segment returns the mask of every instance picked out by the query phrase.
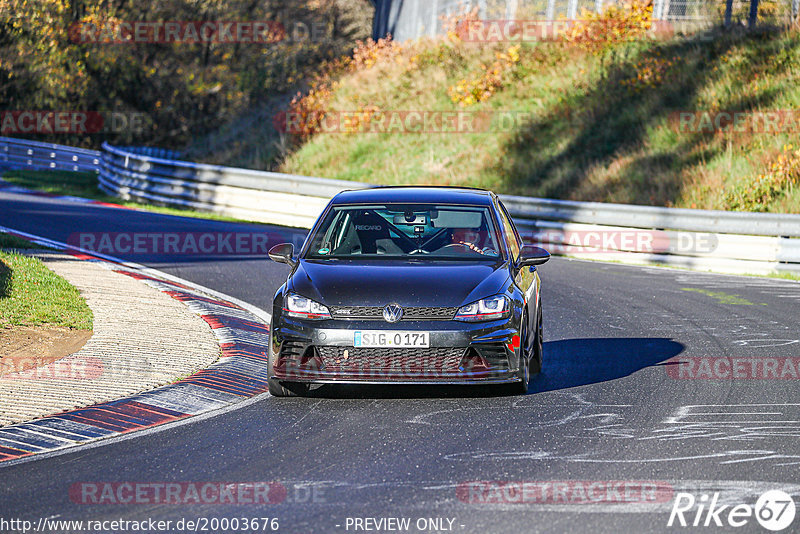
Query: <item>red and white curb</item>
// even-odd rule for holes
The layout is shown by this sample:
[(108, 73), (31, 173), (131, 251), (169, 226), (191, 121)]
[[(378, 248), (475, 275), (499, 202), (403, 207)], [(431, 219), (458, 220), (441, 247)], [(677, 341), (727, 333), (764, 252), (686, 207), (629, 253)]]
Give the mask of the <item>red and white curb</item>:
[(82, 260), (102, 263), (111, 270), (135, 278), (180, 301), (206, 321), (213, 330), (221, 349), (221, 357), (216, 363), (172, 384), (130, 397), (64, 412), (33, 421), (0, 427), (0, 464), (128, 433), (224, 408), (251, 398), (267, 391), (267, 359), (269, 344), (269, 315), (262, 310), (215, 291), (143, 266), (84, 251), (66, 244), (0, 226), (0, 231), (39, 244), (65, 251)]

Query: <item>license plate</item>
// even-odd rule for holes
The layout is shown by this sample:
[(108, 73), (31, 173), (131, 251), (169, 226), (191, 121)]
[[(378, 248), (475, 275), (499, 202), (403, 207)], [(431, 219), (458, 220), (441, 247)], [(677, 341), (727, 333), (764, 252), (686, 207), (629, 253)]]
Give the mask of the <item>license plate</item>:
[(370, 347), (427, 348), (430, 346), (430, 334), (426, 332), (392, 331), (376, 330), (378, 331), (354, 331), (354, 347)]

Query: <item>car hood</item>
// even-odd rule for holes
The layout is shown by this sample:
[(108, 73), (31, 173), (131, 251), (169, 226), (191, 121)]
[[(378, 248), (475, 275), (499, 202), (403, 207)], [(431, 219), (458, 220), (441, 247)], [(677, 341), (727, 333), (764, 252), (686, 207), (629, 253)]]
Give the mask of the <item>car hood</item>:
[(454, 261), (448, 262), (427, 262), (392, 260), (381, 260), (370, 262), (359, 262), (344, 260), (331, 261), (301, 260), (289, 283), (289, 289), (326, 305), (337, 306), (383, 306), (394, 302), (404, 306), (435, 306), (450, 307), (459, 306), (503, 291), (509, 276), (506, 263), (499, 261), (495, 263)]

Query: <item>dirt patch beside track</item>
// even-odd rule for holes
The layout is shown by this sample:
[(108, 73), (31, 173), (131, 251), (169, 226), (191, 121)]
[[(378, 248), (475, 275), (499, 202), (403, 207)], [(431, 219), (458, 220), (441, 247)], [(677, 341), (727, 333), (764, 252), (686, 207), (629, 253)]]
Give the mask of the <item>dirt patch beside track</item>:
[(21, 372), (26, 372), (39, 367), (44, 366), (80, 350), (92, 335), (92, 331), (49, 326), (19, 326), (8, 328), (0, 329), (0, 377)]

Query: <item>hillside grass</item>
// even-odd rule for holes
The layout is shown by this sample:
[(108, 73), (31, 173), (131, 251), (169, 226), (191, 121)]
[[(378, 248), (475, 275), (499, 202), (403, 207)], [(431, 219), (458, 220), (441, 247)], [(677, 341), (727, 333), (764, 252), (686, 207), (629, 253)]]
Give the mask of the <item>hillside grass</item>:
[(643, 40), (619, 45), (599, 56), (563, 43), (524, 43), (505, 83), (487, 101), (464, 107), (451, 101), (447, 90), (464, 79), (474, 79), (498, 54), (507, 52), (510, 43), (479, 46), (442, 40), (422, 41), (405, 48), (401, 54), (414, 61), (387, 61), (342, 76), (333, 90), (328, 111), (359, 111), (372, 106), (380, 110), (509, 111), (527, 119), (511, 127), (478, 133), (319, 133), (301, 141), (283, 163), (282, 172), (385, 184), (437, 184), (478, 186), (502, 193), (564, 199), (712, 209), (781, 212), (800, 212), (798, 129), (784, 133), (682, 132), (676, 127), (675, 114), (682, 111), (751, 111), (796, 110), (800, 104), (800, 33), (766, 28), (755, 32), (719, 30), (667, 40)]

